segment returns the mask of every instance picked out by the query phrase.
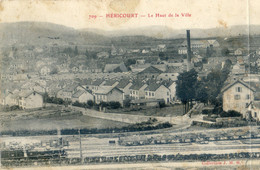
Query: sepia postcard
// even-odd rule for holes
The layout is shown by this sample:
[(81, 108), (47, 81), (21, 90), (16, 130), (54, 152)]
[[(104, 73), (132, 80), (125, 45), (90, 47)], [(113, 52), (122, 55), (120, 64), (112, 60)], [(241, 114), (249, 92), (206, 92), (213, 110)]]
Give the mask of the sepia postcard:
[(193, 170), (226, 169), (255, 170), (260, 168), (260, 1), (256, 0), (80, 0), (0, 0), (0, 169), (29, 169), (33, 170), (66, 169), (131, 169), (162, 169)]

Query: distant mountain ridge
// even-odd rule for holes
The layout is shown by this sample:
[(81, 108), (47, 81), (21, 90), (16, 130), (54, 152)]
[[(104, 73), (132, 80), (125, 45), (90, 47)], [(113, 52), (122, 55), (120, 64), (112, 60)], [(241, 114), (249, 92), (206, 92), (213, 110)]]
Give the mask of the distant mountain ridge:
[[(56, 24), (51, 23), (39, 22), (18, 22), (16, 23), (0, 23), (0, 35), (1, 39), (0, 44), (1, 46), (16, 45), (57, 45), (75, 45), (79, 44), (86, 45), (108, 45), (112, 42), (122, 38), (128, 40), (138, 41), (139, 40), (148, 41), (154, 39), (175, 39), (186, 38), (186, 30), (184, 29), (176, 30), (168, 27), (160, 26), (154, 26), (144, 27), (132, 29), (124, 29), (112, 31), (107, 31), (99, 29), (76, 29)], [(197, 38), (220, 37), (226, 37), (242, 35), (248, 35), (248, 26), (244, 25), (240, 26), (233, 26), (226, 28), (198, 29), (191, 29), (191, 38)], [(250, 28), (250, 35), (260, 35), (260, 25), (251, 25)]]
[[(151, 37), (161, 39), (169, 39), (186, 38), (186, 29), (174, 29), (169, 27), (163, 26), (150, 26), (148, 27), (143, 27), (131, 29), (124, 29), (113, 31), (107, 31), (99, 29), (83, 29), (83, 31), (87, 31), (95, 33), (112, 37), (115, 36), (134, 36), (139, 35)], [(248, 31), (251, 35), (260, 35), (260, 25), (252, 25), (249, 27), (245, 25), (236, 25), (238, 26), (233, 26), (225, 28), (221, 27), (222, 28), (197, 29), (190, 29), (191, 31), (191, 37), (194, 38), (199, 38), (218, 37), (228, 37), (244, 35), (248, 35)]]

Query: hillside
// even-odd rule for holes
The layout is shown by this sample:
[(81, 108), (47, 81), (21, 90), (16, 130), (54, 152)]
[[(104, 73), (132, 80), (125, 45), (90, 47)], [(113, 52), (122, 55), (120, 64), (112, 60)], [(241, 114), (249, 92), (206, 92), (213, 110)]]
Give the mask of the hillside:
[(105, 36), (94, 33), (88, 32), (84, 32), (76, 30), (75, 29), (59, 25), (49, 23), (33, 22), (19, 22), (17, 23), (1, 23), (0, 28), (1, 46), (12, 45), (14, 44), (18, 46), (25, 45), (40, 45), (38, 46), (47, 45), (51, 45), (58, 44), (56, 45), (81, 44), (93, 44), (108, 43), (111, 41), (107, 38)]

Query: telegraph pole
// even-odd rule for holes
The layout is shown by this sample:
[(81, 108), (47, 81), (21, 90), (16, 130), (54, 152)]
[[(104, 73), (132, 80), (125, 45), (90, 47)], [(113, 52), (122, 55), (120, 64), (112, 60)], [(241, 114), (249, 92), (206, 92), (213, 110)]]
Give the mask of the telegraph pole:
[(78, 131), (79, 135), (80, 149), (80, 156), (81, 162), (83, 165), (83, 160), (82, 147), (81, 137), (80, 128)]

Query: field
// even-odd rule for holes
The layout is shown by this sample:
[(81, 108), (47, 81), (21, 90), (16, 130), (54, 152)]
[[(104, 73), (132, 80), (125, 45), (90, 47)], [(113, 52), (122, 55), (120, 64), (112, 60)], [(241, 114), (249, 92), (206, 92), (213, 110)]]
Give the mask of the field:
[(1, 122), (0, 131), (4, 131), (9, 130), (13, 131), (22, 130), (49, 130), (61, 129), (84, 128), (96, 128), (98, 129), (112, 127), (120, 127), (128, 125), (127, 123), (120, 122), (95, 118), (80, 114), (79, 112), (67, 111), (63, 111), (59, 108), (46, 108), (46, 109), (34, 111), (26, 111), (20, 110), (22, 111), (4, 112), (0, 112), (0, 120)]
[(176, 116), (182, 116), (184, 112), (183, 105), (175, 105), (173, 106), (161, 108), (152, 108), (134, 109), (124, 109), (110, 110), (107, 112), (116, 113), (129, 114), (136, 115), (153, 116), (171, 117)]

